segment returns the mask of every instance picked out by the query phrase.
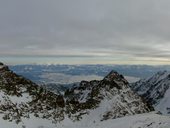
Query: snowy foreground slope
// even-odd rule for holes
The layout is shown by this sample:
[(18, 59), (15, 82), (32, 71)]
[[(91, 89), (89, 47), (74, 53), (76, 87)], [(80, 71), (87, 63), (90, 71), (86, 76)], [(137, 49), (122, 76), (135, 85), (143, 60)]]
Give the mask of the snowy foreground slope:
[(58, 125), (58, 128), (170, 128), (170, 117), (168, 117), (156, 114), (155, 112), (150, 112), (152, 113), (139, 114), (131, 116), (128, 116), (120, 118), (114, 119), (110, 119), (106, 121), (98, 122), (92, 122), (90, 116), (88, 119), (80, 121), (80, 122), (75, 123), (67, 121), (63, 122), (62, 124)]
[(159, 115), (152, 112), (152, 113), (139, 114), (131, 116), (128, 116), (120, 118), (114, 119), (110, 119), (106, 121), (98, 122), (92, 122), (89, 117), (87, 120), (83, 120), (79, 122), (72, 122), (71, 120), (67, 119), (66, 119), (62, 122), (58, 124), (52, 124), (50, 120), (41, 119), (39, 118), (35, 118), (33, 115), (32, 118), (23, 120), (23, 122), (18, 124), (14, 124), (16, 123), (12, 122), (13, 123), (0, 119), (0, 127), (3, 128), (170, 128), (170, 117)]
[(170, 115), (170, 72), (166, 71), (162, 71), (158, 72), (154, 75), (153, 76), (146, 79), (144, 79), (132, 84), (131, 87), (140, 95), (145, 98), (148, 102), (152, 103), (156, 110), (157, 110), (166, 115)]

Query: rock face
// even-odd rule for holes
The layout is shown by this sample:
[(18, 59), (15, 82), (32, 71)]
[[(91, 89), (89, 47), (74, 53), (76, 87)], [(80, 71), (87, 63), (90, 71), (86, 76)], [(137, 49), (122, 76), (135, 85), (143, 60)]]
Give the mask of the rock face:
[(139, 96), (131, 90), (128, 83), (123, 76), (114, 71), (110, 72), (103, 80), (99, 81), (95, 80), (91, 81), (82, 81), (80, 84), (65, 91), (64, 95), (61, 95), (61, 93), (54, 93), (43, 88), (37, 85), (29, 80), (22, 77), (9, 70), (9, 68), (2, 64), (0, 68), (0, 115), (4, 120), (13, 121), (17, 123), (21, 122), (25, 118), (29, 118), (33, 116), (39, 118), (51, 120), (55, 123), (59, 121), (63, 121), (64, 119), (68, 118), (73, 121), (78, 121), (84, 118), (90, 117), (94, 121), (98, 120), (102, 121), (115, 118), (142, 113), (144, 113), (154, 110), (147, 103), (142, 100), (140, 96)]
[(170, 114), (170, 87), (170, 73), (167, 71), (162, 71), (158, 72), (154, 75), (153, 76), (146, 79), (141, 80), (135, 83), (131, 84), (132, 89), (138, 93), (140, 95), (145, 98), (145, 100), (151, 103), (155, 108), (155, 109), (160, 111), (164, 114)]

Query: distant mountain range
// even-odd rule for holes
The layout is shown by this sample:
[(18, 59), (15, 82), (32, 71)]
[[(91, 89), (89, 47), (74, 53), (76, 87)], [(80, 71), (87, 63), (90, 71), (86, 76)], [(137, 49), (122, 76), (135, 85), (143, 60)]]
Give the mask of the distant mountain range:
[(83, 81), (74, 86), (66, 90), (62, 93), (57, 93), (57, 91), (54, 93), (44, 88), (21, 76), (16, 74), (12, 71), (5, 65), (1, 64), (0, 67), (0, 123), (3, 128), (59, 128), (95, 128), (93, 127), (100, 128), (106, 127), (109, 128), (149, 128), (155, 128), (170, 127), (170, 118), (156, 114), (155, 112), (150, 112), (154, 110), (152, 106), (150, 105), (138, 95), (138, 94), (131, 90), (127, 81), (124, 77), (115, 71), (112, 71), (101, 80)]
[(14, 65), (8, 67), (16, 73), (22, 75), (27, 78), (37, 83), (64, 84), (69, 84), (79, 82), (82, 80), (89, 80), (87, 81), (94, 80), (100, 80), (105, 76), (112, 70), (116, 70), (118, 72), (122, 74), (127, 78), (128, 82), (135, 82), (139, 80), (139, 78), (145, 78), (150, 76), (161, 70), (165, 70), (165, 69), (170, 71), (170, 66), (156, 66), (138, 65)]

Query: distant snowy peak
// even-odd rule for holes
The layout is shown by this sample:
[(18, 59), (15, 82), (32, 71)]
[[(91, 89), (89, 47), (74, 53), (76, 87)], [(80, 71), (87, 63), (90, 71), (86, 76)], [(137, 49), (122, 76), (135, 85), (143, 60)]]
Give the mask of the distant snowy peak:
[(170, 96), (170, 72), (166, 71), (159, 71), (161, 72), (157, 72), (156, 74), (149, 78), (141, 80), (135, 83), (131, 84), (131, 86), (139, 95), (143, 96), (146, 100), (154, 105), (156, 109), (160, 111), (165, 114), (170, 114), (170, 98), (167, 97)]

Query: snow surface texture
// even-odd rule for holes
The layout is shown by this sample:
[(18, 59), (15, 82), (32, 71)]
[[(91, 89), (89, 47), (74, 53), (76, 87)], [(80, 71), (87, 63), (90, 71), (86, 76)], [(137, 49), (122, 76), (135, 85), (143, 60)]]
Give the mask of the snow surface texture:
[(3, 128), (170, 128), (170, 117), (159, 115), (152, 112), (153, 113), (139, 114), (137, 115), (124, 117), (116, 119), (111, 119), (106, 121), (98, 122), (92, 122), (90, 117), (85, 120), (83, 120), (79, 122), (73, 122), (67, 118), (62, 122), (56, 125), (51, 123), (51, 121), (43, 119), (37, 118), (36, 119), (33, 115), (30, 119), (23, 120), (22, 123), (18, 124), (18, 125), (13, 122), (9, 122), (1, 119), (0, 117), (0, 127)]
[(59, 125), (59, 128), (169, 128), (170, 126), (170, 118), (168, 117), (159, 115), (152, 112), (153, 113), (141, 114), (136, 115), (132, 116), (129, 116), (121, 118), (115, 119), (111, 119), (106, 121), (98, 122), (92, 122), (91, 117), (85, 119), (80, 122), (75, 123), (71, 122), (68, 120), (66, 120)]
[(140, 95), (142, 96), (147, 100), (154, 105), (155, 109), (166, 115), (170, 115), (170, 72), (164, 71), (160, 71), (162, 72), (159, 72), (154, 75), (153, 76), (146, 79), (141, 80), (131, 85), (134, 90)]

